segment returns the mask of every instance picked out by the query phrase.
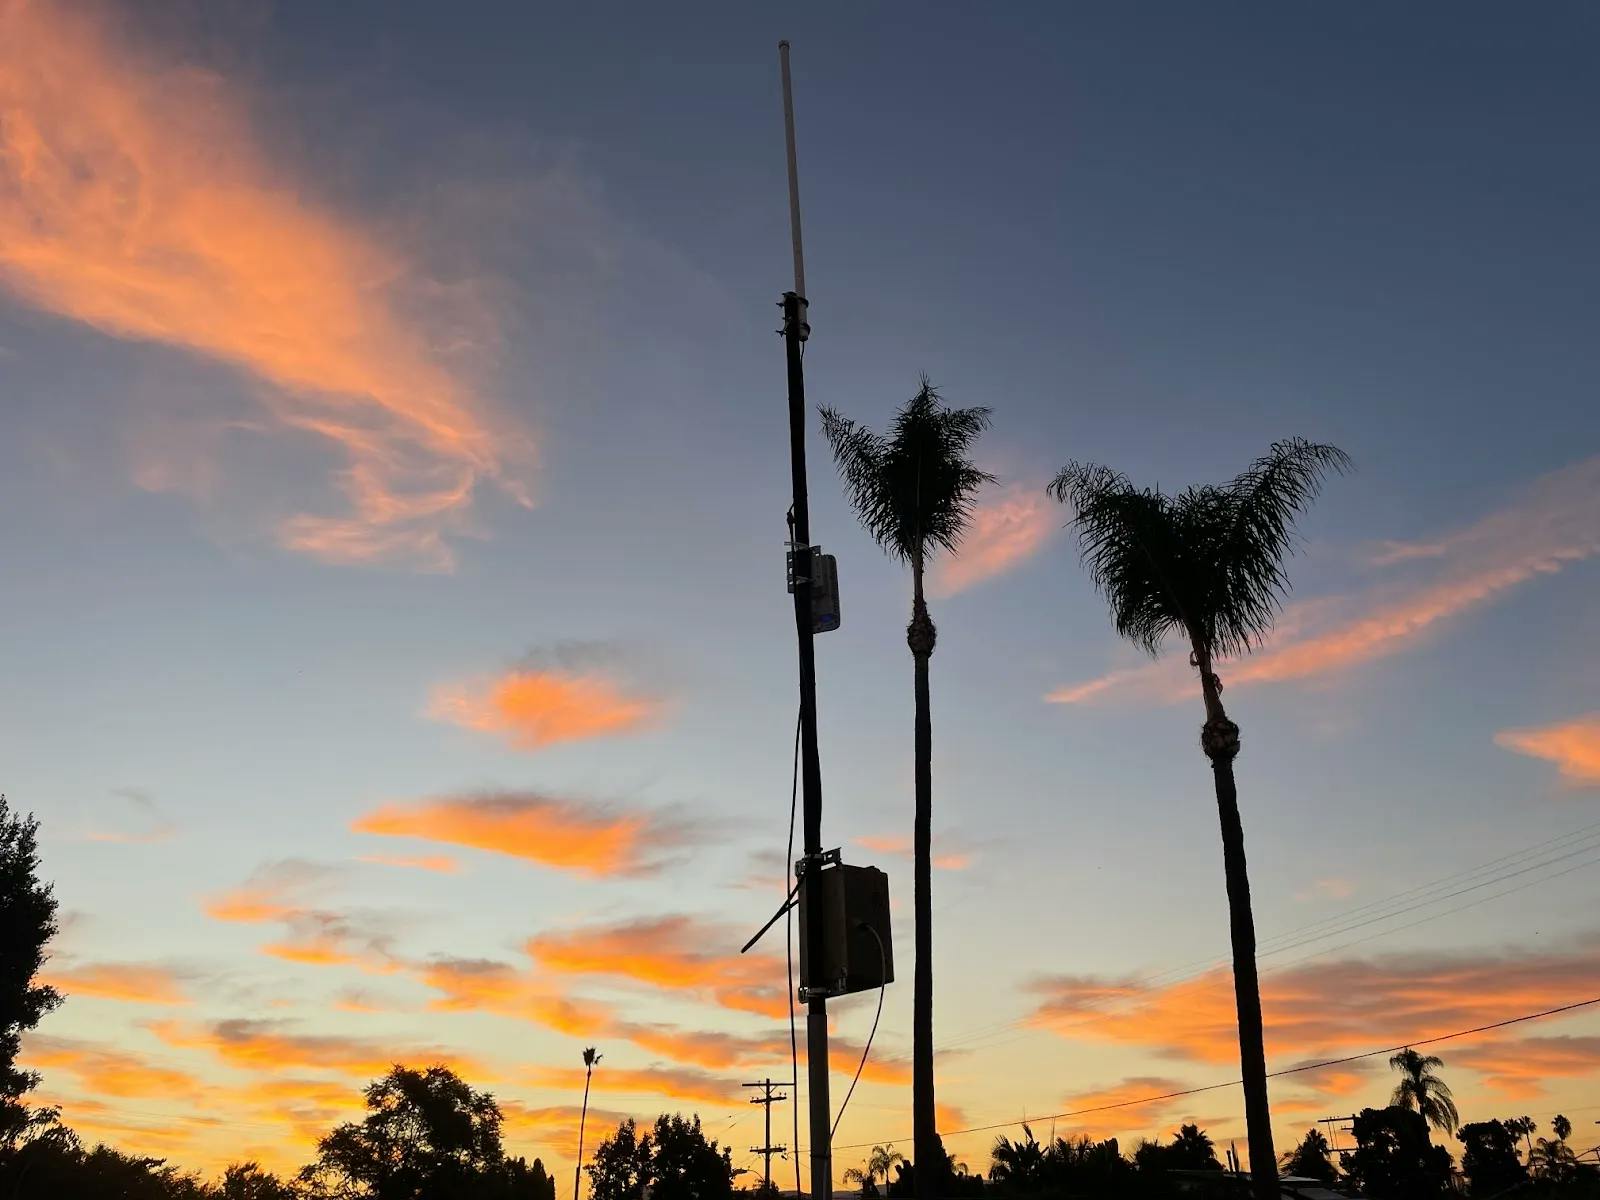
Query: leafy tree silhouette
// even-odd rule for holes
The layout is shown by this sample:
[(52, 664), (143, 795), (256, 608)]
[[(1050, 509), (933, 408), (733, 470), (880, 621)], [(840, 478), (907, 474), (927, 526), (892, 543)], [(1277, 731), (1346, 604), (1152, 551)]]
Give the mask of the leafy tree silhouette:
[(1215, 659), (1250, 651), (1271, 629), (1289, 584), (1283, 563), (1292, 546), (1293, 521), (1319, 492), (1328, 474), (1348, 469), (1349, 457), (1336, 447), (1294, 439), (1277, 443), (1241, 475), (1227, 484), (1198, 486), (1171, 497), (1156, 489), (1138, 489), (1122, 474), (1095, 464), (1069, 463), (1050, 484), (1049, 493), (1073, 507), (1083, 560), (1098, 590), (1108, 599), (1117, 631), (1155, 656), (1170, 633), (1186, 638), (1199, 679), (1206, 717), (1200, 743), (1212, 766), (1221, 830), (1230, 919), (1237, 1015), (1253, 1190), (1257, 1200), (1277, 1200), (1276, 1161), (1271, 1129), (1253, 918), (1233, 763), (1240, 747), (1239, 729), (1224, 710)]

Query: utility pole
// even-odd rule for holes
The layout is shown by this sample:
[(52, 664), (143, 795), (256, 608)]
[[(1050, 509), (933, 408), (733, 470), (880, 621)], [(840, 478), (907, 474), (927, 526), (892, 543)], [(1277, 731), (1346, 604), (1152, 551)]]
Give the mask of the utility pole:
[(771, 1143), (771, 1105), (788, 1099), (785, 1094), (774, 1094), (775, 1083), (769, 1078), (759, 1082), (744, 1083), (742, 1087), (763, 1089), (762, 1095), (752, 1098), (750, 1103), (764, 1106), (765, 1127), (764, 1144), (759, 1147), (751, 1147), (749, 1152), (762, 1155), (764, 1160), (763, 1177), (763, 1191), (771, 1191), (771, 1159), (774, 1154), (785, 1155), (789, 1147), (781, 1145), (775, 1146)]
[(1340, 1152), (1337, 1135), (1338, 1131), (1338, 1123), (1347, 1121), (1352, 1122), (1356, 1119), (1355, 1114), (1344, 1116), (1329, 1116), (1319, 1119), (1318, 1123), (1327, 1125), (1329, 1132), (1330, 1148), (1335, 1152)]
[[(788, 41), (779, 42), (794, 279), (794, 290), (784, 293), (781, 301), (786, 359), (793, 500), (790, 518), (790, 571), (798, 649), (804, 856), (796, 866), (797, 886), (803, 889), (822, 864), (820, 761), (817, 734), (817, 712), (811, 577), (812, 555), (807, 488), (806, 449), (807, 412), (802, 364), (802, 345), (809, 335), (801, 230), (793, 101)], [(813, 1200), (827, 1200), (832, 1192), (828, 1033), (825, 993), (814, 988), (806, 992), (809, 1132)], [(807, 931), (809, 962), (822, 963), (826, 953), (825, 930), (821, 921), (810, 921)]]

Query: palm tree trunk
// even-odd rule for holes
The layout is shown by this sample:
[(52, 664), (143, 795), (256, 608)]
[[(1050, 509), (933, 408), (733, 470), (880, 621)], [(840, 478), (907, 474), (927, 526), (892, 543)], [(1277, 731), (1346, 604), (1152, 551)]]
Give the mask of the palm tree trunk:
[(586, 1079), (580, 1119), (580, 1132), (575, 1169), (575, 1176), (573, 1200), (580, 1200), (580, 1190), (584, 1135), (586, 1120), (587, 1103), (592, 1075), (592, 1065), (587, 1065), (586, 1070)]
[(914, 604), (907, 638), (914, 660), (915, 726), (914, 730), (915, 792), (913, 833), (915, 952), (913, 1012), (913, 1114), (916, 1200), (930, 1200), (938, 1193), (940, 1160), (936, 1127), (933, 1033), (933, 990), (931, 924), (931, 720), (929, 686), (929, 663), (937, 634), (924, 602), (922, 557), (918, 554), (913, 561)]
[(1220, 700), (1220, 684), (1212, 672), (1210, 656), (1196, 647), (1196, 662), (1200, 671), (1207, 718), (1202, 734), (1202, 746), (1212, 765), (1222, 838), (1232, 946), (1236, 1008), (1253, 1193), (1256, 1200), (1278, 1200), (1276, 1156), (1272, 1136), (1254, 927), (1242, 826), (1238, 808), (1233, 762), (1239, 750), (1238, 726), (1229, 720)]

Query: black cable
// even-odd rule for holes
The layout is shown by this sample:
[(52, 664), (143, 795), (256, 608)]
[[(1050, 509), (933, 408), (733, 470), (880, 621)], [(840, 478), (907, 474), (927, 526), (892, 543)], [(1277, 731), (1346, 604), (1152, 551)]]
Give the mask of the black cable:
[[(793, 975), (793, 906), (790, 905), (786, 922), (786, 958), (787, 988), (791, 1042), (791, 1091), (796, 1094), (792, 1103), (794, 1160), (797, 1199), (801, 1193), (801, 1176), (799, 1146), (798, 1091), (798, 1058), (795, 1002), (796, 996)], [(784, 886), (788, 897), (794, 894), (789, 888), (789, 872), (793, 870), (793, 847), (797, 808), (802, 719), (803, 713), (797, 711), (797, 717), (792, 770), (791, 807), (785, 866)]]
[(881, 937), (873, 927), (863, 922), (857, 927), (868, 931), (874, 938), (880, 951), (880, 991), (875, 1015), (854, 1076), (830, 1129), (830, 1143), (846, 1110), (866, 1063), (882, 1012), (887, 982), (887, 952)]

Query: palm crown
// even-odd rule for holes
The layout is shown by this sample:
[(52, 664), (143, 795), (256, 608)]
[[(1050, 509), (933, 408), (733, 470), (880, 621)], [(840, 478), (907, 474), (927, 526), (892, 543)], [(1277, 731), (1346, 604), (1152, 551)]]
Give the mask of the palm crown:
[(990, 408), (947, 409), (935, 388), (923, 377), (918, 393), (899, 410), (887, 434), (880, 435), (829, 409), (822, 409), (822, 422), (850, 500), (864, 528), (888, 554), (917, 565), (930, 545), (954, 551), (969, 521), (977, 491), (995, 478), (971, 464), (967, 456), (974, 441), (990, 425)]
[(1181, 631), (1204, 653), (1231, 656), (1253, 649), (1270, 629), (1289, 587), (1282, 561), (1292, 547), (1292, 521), (1317, 494), (1328, 474), (1348, 470), (1350, 458), (1337, 447), (1296, 438), (1275, 443), (1268, 453), (1228, 484), (1193, 486), (1175, 496), (1136, 487), (1120, 472), (1096, 464), (1069, 463), (1048, 487), (1052, 496), (1075, 507), (1082, 556), (1097, 589), (1107, 598), (1118, 632), (1155, 655), (1169, 632)]
[(1435, 1073), (1435, 1069), (1443, 1065), (1443, 1060), (1436, 1056), (1425, 1056), (1408, 1047), (1390, 1058), (1391, 1067), (1401, 1072), (1401, 1078), (1393, 1093), (1391, 1104), (1416, 1111), (1430, 1124), (1446, 1133), (1453, 1132), (1459, 1122), (1459, 1116), (1449, 1086)]

